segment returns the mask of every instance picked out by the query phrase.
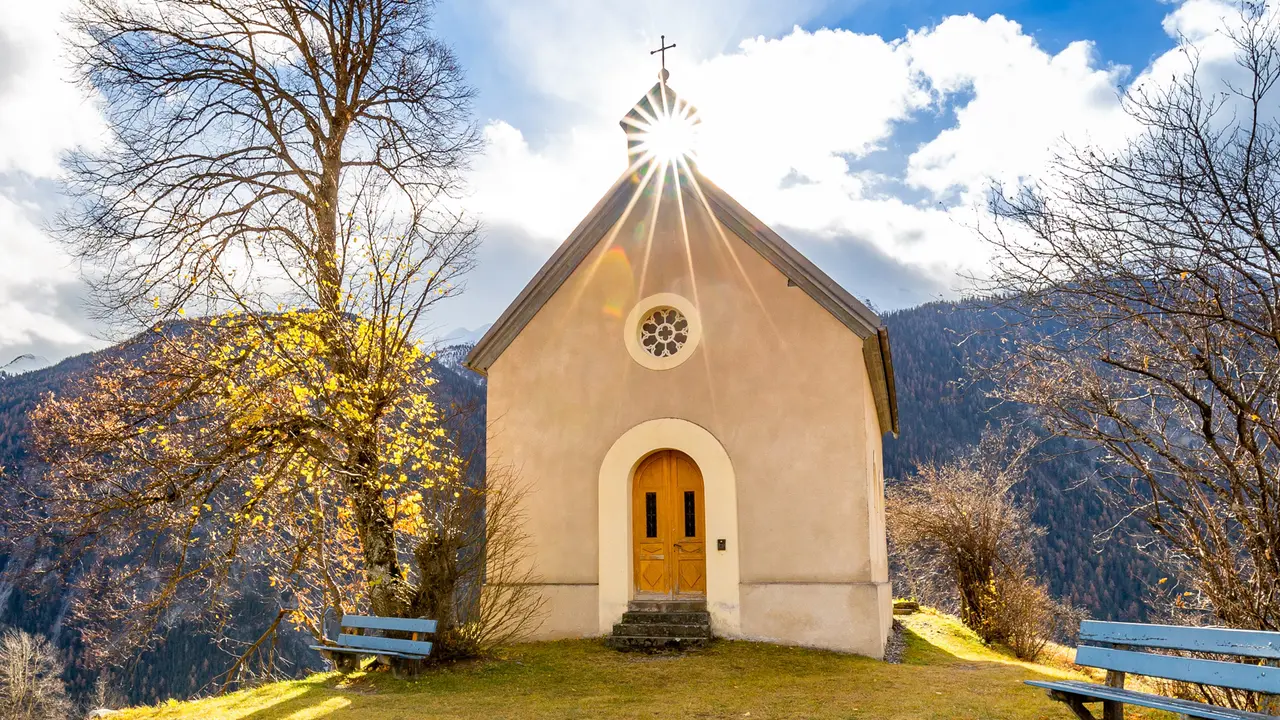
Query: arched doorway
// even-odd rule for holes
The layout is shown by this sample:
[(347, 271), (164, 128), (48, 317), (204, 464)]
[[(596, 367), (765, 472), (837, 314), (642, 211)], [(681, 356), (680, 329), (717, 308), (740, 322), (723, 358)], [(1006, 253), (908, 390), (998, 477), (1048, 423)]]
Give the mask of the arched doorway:
[(677, 450), (666, 449), (657, 451), (644, 459), (634, 473), (632, 498), (633, 562), (636, 597), (702, 597), (706, 595), (706, 543), (704, 483), (700, 469), (688, 455)]

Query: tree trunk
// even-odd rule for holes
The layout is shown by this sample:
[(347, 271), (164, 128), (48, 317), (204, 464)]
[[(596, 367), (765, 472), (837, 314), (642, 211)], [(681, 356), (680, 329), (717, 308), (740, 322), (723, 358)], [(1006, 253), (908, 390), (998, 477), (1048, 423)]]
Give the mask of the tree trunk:
[[(369, 432), (349, 435), (343, 438), (347, 449), (347, 458), (343, 468), (344, 481), (352, 508), (365, 566), (365, 575), (372, 612), (377, 616), (401, 616), (406, 608), (407, 594), (404, 590), (404, 578), (399, 562), (395, 532), (379, 484), (379, 458), (376, 435), (371, 420)], [(346, 318), (340, 295), (341, 279), (337, 256), (339, 230), (338, 153), (333, 151), (326, 159), (326, 168), (332, 168), (321, 177), (319, 195), (323, 200), (315, 210), (317, 219), (316, 259), (319, 283), (317, 298), (332, 341), (343, 336)], [(349, 346), (344, 342), (329, 342), (329, 361), (338, 377), (365, 381), (366, 369), (351, 357)]]
[(991, 568), (979, 565), (974, 567), (960, 567), (957, 572), (957, 587), (960, 598), (960, 618), (966, 626), (975, 631), (984, 642), (990, 642), (997, 639), (992, 625), (990, 597), (994, 574)]
[(393, 524), (382, 497), (377, 478), (376, 454), (373, 449), (375, 440), (370, 437), (350, 439), (348, 460), (344, 472), (364, 561), (367, 587), (373, 614), (381, 616), (402, 616), (407, 607), (408, 595), (398, 556)]

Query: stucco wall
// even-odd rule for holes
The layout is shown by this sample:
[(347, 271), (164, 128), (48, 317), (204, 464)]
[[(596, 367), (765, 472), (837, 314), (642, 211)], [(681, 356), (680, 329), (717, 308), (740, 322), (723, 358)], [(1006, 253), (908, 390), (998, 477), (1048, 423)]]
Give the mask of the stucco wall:
[[(542, 631), (543, 638), (594, 635), (602, 629), (596, 614), (584, 611), (598, 602), (598, 485), (602, 461), (612, 444), (631, 428), (655, 418), (680, 418), (710, 431), (728, 453), (736, 478), (742, 635), (880, 654), (890, 615), (883, 533), (883, 508), (875, 466), (882, 460), (880, 436), (859, 338), (736, 237), (722, 230), (687, 189), (682, 195), (688, 235), (682, 230), (676, 199), (669, 186), (654, 224), (652, 192), (621, 219), (489, 369), (490, 463), (510, 463), (530, 486), (525, 511), (533, 543), (531, 556), (556, 605)], [(639, 366), (624, 347), (622, 325), (638, 298), (668, 291), (692, 300), (702, 319), (702, 340), (687, 362), (658, 372)]]

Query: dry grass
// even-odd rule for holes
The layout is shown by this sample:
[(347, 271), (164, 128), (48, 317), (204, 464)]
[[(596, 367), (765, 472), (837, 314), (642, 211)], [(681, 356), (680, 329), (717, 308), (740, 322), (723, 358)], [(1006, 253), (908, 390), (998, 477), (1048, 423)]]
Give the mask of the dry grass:
[[(927, 612), (901, 618), (908, 628), (905, 662), (898, 666), (856, 656), (756, 643), (723, 641), (704, 651), (681, 656), (620, 655), (591, 640), (528, 644), (510, 648), (503, 658), (433, 671), (413, 681), (398, 681), (383, 673), (356, 674), (345, 679), (333, 673), (317, 674), (305, 680), (272, 684), (220, 698), (135, 709), (114, 717), (130, 720), (201, 718), (205, 720), (313, 720), (454, 718), (459, 720), (511, 718), (874, 718), (1067, 719), (1072, 717), (1064, 705), (1048, 700), (1041, 691), (1020, 684), (1023, 679), (1081, 677), (1067, 668), (1025, 662), (982, 644), (954, 618)], [(1131, 708), (1130, 718), (1165, 717)]]

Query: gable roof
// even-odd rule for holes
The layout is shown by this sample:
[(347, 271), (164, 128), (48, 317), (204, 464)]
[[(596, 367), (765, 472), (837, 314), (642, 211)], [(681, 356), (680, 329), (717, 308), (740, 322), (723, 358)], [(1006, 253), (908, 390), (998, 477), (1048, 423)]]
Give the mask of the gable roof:
[[(863, 354), (871, 384), (881, 432), (892, 431), (896, 436), (899, 429), (896, 395), (888, 332), (877, 315), (726, 193), (699, 173), (691, 162), (689, 169), (716, 219), (763, 257), (792, 283), (807, 294), (863, 340)], [(628, 170), (609, 190), (578, 225), (469, 353), (463, 365), (483, 375), (592, 250), (624, 214), (635, 195), (636, 174)]]

